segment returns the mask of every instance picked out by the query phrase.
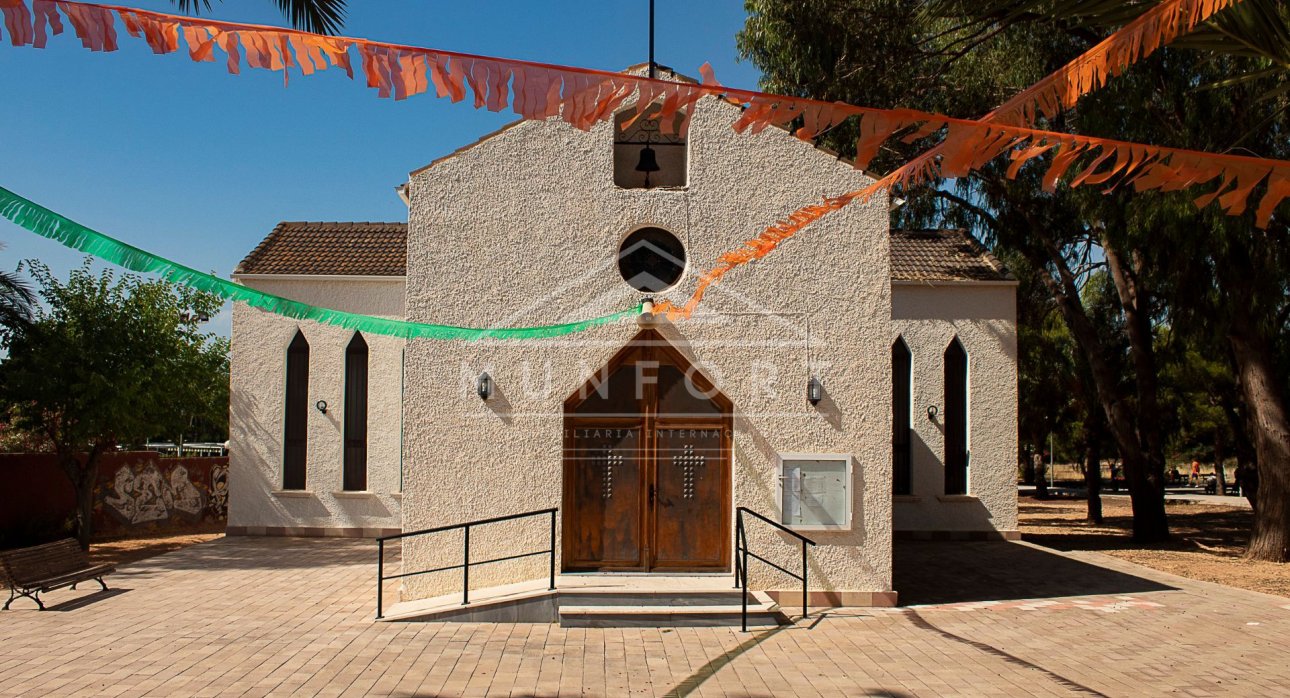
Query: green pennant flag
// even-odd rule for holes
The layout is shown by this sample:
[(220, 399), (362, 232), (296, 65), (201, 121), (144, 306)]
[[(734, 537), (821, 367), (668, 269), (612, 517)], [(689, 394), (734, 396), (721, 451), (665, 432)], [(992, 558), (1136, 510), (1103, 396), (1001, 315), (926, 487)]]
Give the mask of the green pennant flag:
[(612, 314), (571, 323), (531, 327), (482, 329), (395, 320), (319, 307), (253, 289), (216, 276), (198, 271), (135, 247), (93, 230), (20, 196), (0, 186), (0, 216), (38, 235), (136, 272), (155, 273), (171, 281), (270, 312), (301, 320), (309, 320), (373, 334), (410, 338), (426, 338), (442, 340), (519, 339), (548, 338), (582, 331), (601, 325), (618, 322), (639, 315), (643, 309), (641, 305)]

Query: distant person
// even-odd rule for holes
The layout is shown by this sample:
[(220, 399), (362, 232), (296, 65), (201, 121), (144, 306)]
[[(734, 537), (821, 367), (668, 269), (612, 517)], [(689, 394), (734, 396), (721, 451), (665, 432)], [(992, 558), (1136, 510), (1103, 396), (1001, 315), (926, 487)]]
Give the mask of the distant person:
[(1178, 484), (1180, 481), (1181, 475), (1177, 465), (1171, 467), (1169, 475), (1170, 481), (1173, 484)]
[(1035, 482), (1035, 497), (1038, 499), (1046, 499), (1049, 494), (1045, 460), (1047, 453), (1043, 451), (1037, 451), (1033, 456), (1033, 466)]
[(1189, 482), (1190, 486), (1199, 486), (1201, 473), (1200, 468), (1200, 464), (1198, 460), (1193, 460), (1191, 467), (1191, 472)]

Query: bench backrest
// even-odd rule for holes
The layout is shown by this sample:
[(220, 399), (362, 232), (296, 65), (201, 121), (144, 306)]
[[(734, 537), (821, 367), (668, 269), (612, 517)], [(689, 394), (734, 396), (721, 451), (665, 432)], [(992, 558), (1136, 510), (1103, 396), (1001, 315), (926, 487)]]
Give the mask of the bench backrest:
[(0, 552), (0, 561), (3, 565), (7, 577), (17, 582), (27, 582), (53, 578), (89, 567), (88, 558), (75, 539), (69, 538), (37, 546)]

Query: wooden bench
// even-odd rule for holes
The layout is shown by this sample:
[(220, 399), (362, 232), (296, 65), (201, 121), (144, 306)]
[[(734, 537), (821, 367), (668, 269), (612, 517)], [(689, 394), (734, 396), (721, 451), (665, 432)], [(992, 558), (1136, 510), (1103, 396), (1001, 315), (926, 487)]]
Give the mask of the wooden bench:
[(92, 565), (76, 540), (70, 538), (42, 545), (0, 552), (0, 568), (12, 593), (2, 609), (8, 610), (13, 600), (22, 595), (35, 601), (41, 610), (46, 610), (39, 597), (41, 593), (68, 586), (74, 589), (77, 583), (93, 579), (99, 582), (104, 591), (108, 588), (101, 577), (116, 570), (113, 565)]

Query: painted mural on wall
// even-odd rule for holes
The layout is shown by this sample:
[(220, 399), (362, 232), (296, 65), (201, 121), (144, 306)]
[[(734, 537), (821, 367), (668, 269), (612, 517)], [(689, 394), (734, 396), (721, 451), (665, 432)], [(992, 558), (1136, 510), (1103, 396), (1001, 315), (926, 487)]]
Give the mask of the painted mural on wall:
[[(186, 458), (164, 458), (151, 451), (106, 453), (101, 462), (95, 496), (94, 520), (96, 537), (109, 537), (154, 532), (219, 531), (226, 522), (228, 507), (228, 457)], [(0, 514), (0, 540), (43, 540), (68, 529), (75, 516), (74, 490), (51, 454), (0, 454)]]
[(100, 531), (117, 530), (129, 531), (141, 528), (171, 529), (224, 521), (227, 515), (228, 493), (228, 467), (226, 458), (162, 458), (151, 453), (146, 456), (121, 463), (114, 471), (100, 472), (100, 484), (96, 496), (96, 529)]

